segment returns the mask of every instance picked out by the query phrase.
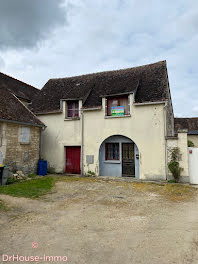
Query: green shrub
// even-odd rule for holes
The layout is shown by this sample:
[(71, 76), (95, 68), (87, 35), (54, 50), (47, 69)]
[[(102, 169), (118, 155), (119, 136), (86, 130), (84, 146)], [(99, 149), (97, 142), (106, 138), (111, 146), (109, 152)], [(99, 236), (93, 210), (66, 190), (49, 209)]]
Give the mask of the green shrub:
[(88, 172), (88, 176), (95, 176), (95, 172), (93, 172), (89, 170)]
[(188, 147), (194, 147), (194, 143), (190, 140), (188, 140)]
[(179, 182), (179, 180), (182, 170), (183, 172), (183, 168), (181, 168), (179, 164), (179, 160), (181, 155), (180, 150), (178, 147), (176, 147), (172, 149), (171, 157), (171, 161), (168, 163), (168, 167), (174, 178), (175, 182)]

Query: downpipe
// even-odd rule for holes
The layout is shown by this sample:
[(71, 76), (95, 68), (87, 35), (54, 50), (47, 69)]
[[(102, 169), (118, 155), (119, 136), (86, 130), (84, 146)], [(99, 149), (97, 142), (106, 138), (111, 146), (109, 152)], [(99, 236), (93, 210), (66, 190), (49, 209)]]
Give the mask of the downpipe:
[(81, 112), (81, 176), (85, 175), (84, 174), (84, 159), (83, 161), (84, 153), (84, 113), (82, 109), (80, 110)]

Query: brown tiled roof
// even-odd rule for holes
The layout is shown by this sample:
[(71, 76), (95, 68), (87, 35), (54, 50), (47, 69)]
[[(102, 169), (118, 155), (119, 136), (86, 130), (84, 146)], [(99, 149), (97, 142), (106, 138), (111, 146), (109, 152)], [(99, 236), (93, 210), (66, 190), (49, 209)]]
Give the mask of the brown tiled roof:
[(0, 86), (1, 86), (5, 87), (19, 98), (23, 99), (27, 101), (31, 102), (34, 96), (37, 96), (38, 93), (40, 93), (40, 90), (30, 85), (16, 79), (5, 74), (1, 73), (0, 74)]
[(176, 118), (174, 119), (175, 131), (178, 131), (178, 129), (188, 129), (188, 134), (197, 134), (198, 128), (198, 118), (196, 117), (192, 117), (194, 118)]
[(5, 121), (18, 122), (23, 124), (27, 124), (35, 126), (42, 126), (43, 128), (44, 124), (25, 106), (25, 105), (21, 103), (19, 99), (10, 92), (7, 88), (0, 86), (0, 121)]
[(156, 63), (122, 70), (110, 71), (65, 78), (57, 79), (50, 79), (42, 89), (40, 94), (33, 101), (33, 110), (37, 113), (57, 111), (60, 109), (60, 99), (83, 99), (83, 107), (87, 108), (101, 106), (102, 102), (101, 95), (111, 95), (125, 93), (136, 92), (135, 100), (137, 103), (161, 101), (168, 100), (169, 93), (166, 61), (162, 61)]

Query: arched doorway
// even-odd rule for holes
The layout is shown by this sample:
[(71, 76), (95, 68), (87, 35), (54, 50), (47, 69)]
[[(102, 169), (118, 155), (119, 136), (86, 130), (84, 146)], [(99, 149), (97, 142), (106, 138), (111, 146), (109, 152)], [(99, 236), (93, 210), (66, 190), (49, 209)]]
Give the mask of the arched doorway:
[(100, 147), (99, 152), (99, 176), (103, 176), (134, 177), (139, 178), (139, 151), (137, 146), (130, 138), (120, 135), (115, 135), (109, 137), (103, 141)]

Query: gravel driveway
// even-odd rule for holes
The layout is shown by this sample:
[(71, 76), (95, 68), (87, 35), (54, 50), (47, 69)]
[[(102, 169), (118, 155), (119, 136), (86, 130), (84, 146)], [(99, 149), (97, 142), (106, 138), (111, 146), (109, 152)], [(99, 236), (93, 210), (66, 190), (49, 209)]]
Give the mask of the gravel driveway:
[[(111, 180), (107, 181), (95, 179), (73, 179), (64, 181), (58, 181), (51, 193), (37, 200), (0, 195), (0, 199), (5, 201), (11, 208), (8, 212), (0, 212), (0, 254), (28, 256), (67, 256), (67, 263), (97, 264), (118, 263), (136, 264), (140, 263), (149, 264), (166, 264), (170, 263), (187, 264), (198, 263), (198, 201), (197, 194), (190, 198), (171, 200), (168, 196), (154, 190), (159, 187), (153, 184), (151, 189), (147, 188), (144, 183), (131, 183)], [(41, 260), (33, 263), (52, 263), (52, 261), (45, 262)], [(33, 242), (38, 242), (32, 247)]]

